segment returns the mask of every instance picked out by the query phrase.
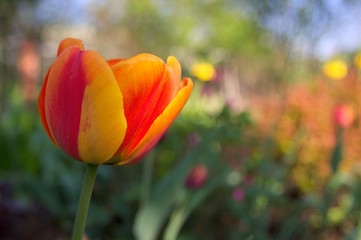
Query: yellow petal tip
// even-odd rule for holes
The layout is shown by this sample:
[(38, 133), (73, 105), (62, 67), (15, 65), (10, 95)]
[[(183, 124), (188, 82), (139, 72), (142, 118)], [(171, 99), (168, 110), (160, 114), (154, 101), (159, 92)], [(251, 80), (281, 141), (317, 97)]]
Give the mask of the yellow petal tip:
[(59, 56), (66, 48), (71, 47), (77, 47), (81, 50), (84, 51), (84, 45), (82, 41), (82, 40), (74, 38), (65, 38), (60, 42), (57, 53), (57, 56)]

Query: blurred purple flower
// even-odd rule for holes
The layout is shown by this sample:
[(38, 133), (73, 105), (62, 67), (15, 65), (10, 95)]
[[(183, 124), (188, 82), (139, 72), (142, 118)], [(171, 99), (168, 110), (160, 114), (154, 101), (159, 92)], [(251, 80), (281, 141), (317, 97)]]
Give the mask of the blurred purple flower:
[(232, 197), (235, 202), (242, 202), (245, 196), (245, 192), (244, 191), (241, 187), (238, 187), (234, 189), (232, 193)]

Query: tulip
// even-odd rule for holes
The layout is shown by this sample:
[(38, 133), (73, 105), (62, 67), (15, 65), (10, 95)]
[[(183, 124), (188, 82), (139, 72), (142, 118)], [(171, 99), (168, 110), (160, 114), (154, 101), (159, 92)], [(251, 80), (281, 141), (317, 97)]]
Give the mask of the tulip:
[(333, 118), (334, 116), (334, 121), (337, 126), (341, 128), (349, 128), (352, 124), (354, 122), (355, 116), (354, 111), (351, 105), (343, 104), (338, 104), (334, 109)]
[(57, 53), (57, 57), (48, 70), (38, 98), (38, 107), (42, 123), (47, 134), (53, 143), (75, 159), (87, 163), (73, 230), (72, 240), (79, 240), (83, 238), (88, 209), (96, 175), (98, 164), (110, 164), (119, 165), (133, 163), (141, 159), (154, 147), (184, 106), (190, 95), (193, 85), (191, 79), (187, 78), (181, 79), (181, 66), (175, 57), (169, 57), (166, 63), (154, 55), (148, 54), (140, 54), (129, 59), (115, 59), (107, 61), (95, 51), (85, 50), (81, 39), (67, 38), (60, 42)]
[(206, 166), (202, 164), (197, 164), (192, 168), (187, 177), (185, 182), (185, 186), (189, 189), (195, 190), (200, 188), (204, 185), (208, 178), (208, 170)]
[(189, 97), (193, 86), (191, 79), (187, 78), (181, 79), (181, 66), (175, 57), (169, 57), (166, 64), (156, 56), (149, 54), (140, 54), (128, 59), (116, 59), (107, 61), (95, 51), (85, 50), (81, 40), (68, 38), (60, 42), (57, 53), (57, 57), (47, 72), (38, 100), (38, 107), (41, 120), (47, 134), (53, 143), (75, 159), (91, 164), (111, 164), (120, 165), (136, 162), (146, 155), (156, 144), (182, 109)]

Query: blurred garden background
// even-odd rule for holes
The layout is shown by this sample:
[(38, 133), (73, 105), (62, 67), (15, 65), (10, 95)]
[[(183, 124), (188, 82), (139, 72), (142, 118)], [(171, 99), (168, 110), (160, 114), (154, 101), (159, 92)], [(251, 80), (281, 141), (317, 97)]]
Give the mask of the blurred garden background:
[(70, 239), (84, 168), (83, 164), (68, 157), (50, 142), (41, 126), (37, 110), (37, 96), (46, 71), (56, 56), (57, 44), (65, 37), (81, 38), (87, 49), (96, 50), (107, 59), (118, 57), (127, 58), (142, 52), (148, 52), (159, 56), (165, 60), (170, 55), (176, 56), (182, 64), (184, 76), (189, 76), (194, 80), (195, 88), (185, 108), (155, 149), (140, 163), (122, 167), (101, 166), (97, 178), (89, 213), (86, 232), (89, 239), (190, 239), (261, 239), (361, 239), (361, 3), (356, 0), (283, 0), (265, 1), (227, 0), (99, 0), (58, 1), (54, 0), (1, 0), (0, 5), (0, 239)]

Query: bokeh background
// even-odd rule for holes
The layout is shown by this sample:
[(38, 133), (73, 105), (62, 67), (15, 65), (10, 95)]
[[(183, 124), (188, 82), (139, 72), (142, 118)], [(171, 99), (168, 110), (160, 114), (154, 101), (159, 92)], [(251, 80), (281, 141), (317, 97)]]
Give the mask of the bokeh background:
[(182, 64), (184, 76), (190, 76), (194, 80), (195, 88), (185, 108), (155, 149), (141, 162), (135, 165), (118, 167), (100, 166), (91, 204), (86, 232), (89, 239), (311, 239), (361, 239), (361, 27), (361, 3), (356, 0), (291, 0), (257, 1), (235, 0), (99, 0), (58, 1), (54, 0), (1, 0), (0, 5), (0, 239), (69, 239), (85, 165), (71, 159), (51, 144), (42, 128), (37, 111), (37, 97), (46, 71), (54, 59), (59, 41), (69, 36), (82, 39), (86, 48), (98, 51), (106, 58), (127, 58), (142, 52), (154, 53), (165, 60), (170, 55), (176, 56)]

